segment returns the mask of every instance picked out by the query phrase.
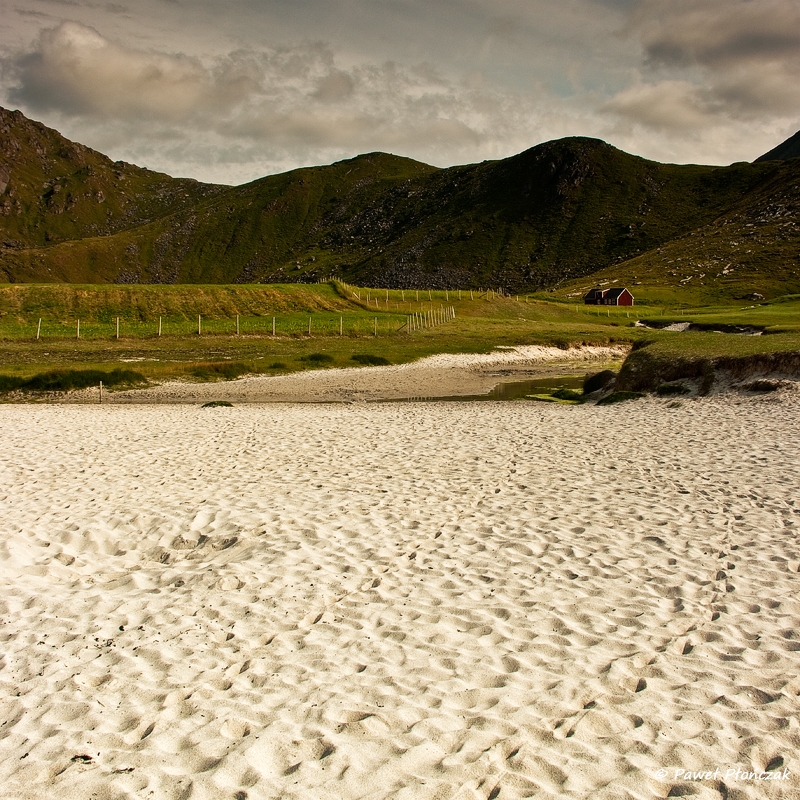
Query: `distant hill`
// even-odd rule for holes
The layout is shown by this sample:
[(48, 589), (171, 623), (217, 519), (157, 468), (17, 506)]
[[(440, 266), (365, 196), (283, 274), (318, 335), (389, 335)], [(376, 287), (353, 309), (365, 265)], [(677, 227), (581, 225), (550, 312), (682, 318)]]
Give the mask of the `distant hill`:
[(0, 275), (11, 281), (204, 283), (310, 282), (334, 276), (368, 285), (403, 287), (502, 287), (509, 291), (548, 289), (633, 260), (647, 259), (648, 269), (668, 268), (659, 252), (695, 252), (694, 237), (709, 238), (700, 231), (725, 229), (724, 220), (745, 219), (758, 232), (750, 252), (725, 253), (726, 258), (764, 259), (765, 268), (797, 261), (800, 214), (800, 161), (775, 161), (719, 167), (659, 164), (623, 152), (597, 139), (571, 138), (545, 143), (505, 160), (441, 169), (389, 154), (372, 153), (327, 166), (300, 169), (233, 188), (176, 179), (106, 158), (15, 112), (0, 110), (0, 219)]
[(800, 157), (800, 131), (776, 147), (756, 159), (754, 163), (767, 161), (782, 160), (786, 160)]

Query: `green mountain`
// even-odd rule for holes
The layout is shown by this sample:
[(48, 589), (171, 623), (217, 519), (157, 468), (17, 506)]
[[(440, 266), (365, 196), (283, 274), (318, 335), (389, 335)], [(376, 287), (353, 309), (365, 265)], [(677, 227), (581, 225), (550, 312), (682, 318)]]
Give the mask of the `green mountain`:
[[(364, 285), (399, 287), (503, 287), (509, 291), (548, 289), (636, 259), (646, 259), (658, 271), (665, 250), (694, 253), (692, 237), (732, 219), (752, 219), (764, 236), (753, 240), (753, 261), (797, 260), (800, 201), (800, 161), (774, 161), (718, 167), (666, 165), (631, 156), (597, 139), (571, 138), (545, 143), (506, 160), (440, 169), (392, 155), (372, 153), (330, 165), (295, 170), (236, 187), (213, 186), (167, 176), (108, 159), (15, 112), (0, 110), (0, 272), (11, 282), (206, 283), (312, 282), (333, 276)], [(758, 227), (780, 214), (779, 226)]]

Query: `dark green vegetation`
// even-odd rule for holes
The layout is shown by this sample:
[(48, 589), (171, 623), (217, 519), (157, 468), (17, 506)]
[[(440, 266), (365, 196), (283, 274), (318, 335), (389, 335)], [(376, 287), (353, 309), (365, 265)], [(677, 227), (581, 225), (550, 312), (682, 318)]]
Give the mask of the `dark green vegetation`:
[(674, 303), (676, 291), (693, 290), (704, 303), (759, 292), (768, 298), (800, 289), (797, 242), (800, 229), (800, 159), (718, 167), (665, 165), (628, 155), (596, 139), (572, 138), (547, 143), (502, 161), (442, 169), (378, 152), (334, 164), (269, 176), (240, 187), (211, 186), (165, 176), (110, 160), (15, 112), (0, 111), (0, 273), (13, 282), (51, 281), (125, 283), (218, 283), (313, 282), (335, 276), (364, 285), (396, 287), (502, 287), (507, 293), (558, 288), (559, 297), (577, 296), (597, 279), (625, 281), (639, 299)]
[(616, 384), (617, 390), (634, 391), (656, 391), (665, 384), (694, 382), (700, 394), (708, 393), (717, 379), (724, 376), (739, 381), (758, 374), (781, 374), (800, 376), (800, 336), (796, 333), (750, 336), (687, 332), (656, 338), (633, 350), (621, 368)]
[(225, 401), (218, 400), (216, 401), (212, 401), (202, 404), (201, 408), (206, 408), (229, 407), (233, 407), (232, 403)]
[[(194, 180), (176, 179), (122, 162), (113, 162), (104, 155), (66, 139), (55, 131), (28, 119), (20, 113), (0, 109), (0, 220), (4, 265), (7, 256), (24, 271), (36, 273), (40, 266), (45, 270), (52, 268), (48, 248), (57, 243), (76, 242), (109, 236), (189, 208), (202, 199), (220, 194), (225, 188), (201, 184)], [(45, 279), (71, 280), (82, 274), (91, 274), (94, 281), (101, 280), (106, 270), (98, 264), (83, 265), (72, 275), (69, 259), (57, 258), (66, 271)]]
[(559, 388), (552, 392), (552, 397), (560, 400), (578, 402), (583, 402), (584, 398), (582, 394), (571, 389), (567, 388)]
[(134, 386), (146, 383), (146, 379), (141, 373), (126, 369), (115, 369), (108, 371), (93, 369), (61, 369), (35, 374), (26, 378), (10, 375), (0, 375), (0, 392), (61, 392), (97, 386), (102, 382), (104, 387)]
[(335, 360), (331, 355), (324, 353), (314, 352), (300, 358), (301, 361), (308, 362), (316, 365), (329, 364)]
[(384, 357), (376, 355), (359, 353), (351, 356), (351, 360), (363, 365), (380, 366), (385, 365), (389, 365), (390, 361)]

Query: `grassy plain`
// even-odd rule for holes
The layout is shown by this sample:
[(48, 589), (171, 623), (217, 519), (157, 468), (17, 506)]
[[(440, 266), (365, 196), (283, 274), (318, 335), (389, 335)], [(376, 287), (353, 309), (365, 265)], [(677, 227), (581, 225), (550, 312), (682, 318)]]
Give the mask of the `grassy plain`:
[[(335, 282), (311, 285), (127, 285), (9, 284), (0, 286), (0, 372), (23, 379), (56, 368), (104, 369), (133, 368), (152, 381), (179, 378), (206, 380), (230, 378), (245, 372), (272, 374), (334, 366), (355, 366), (381, 359), (400, 364), (436, 353), (487, 352), (498, 346), (630, 343), (638, 359), (683, 362), (800, 351), (800, 296), (788, 296), (768, 302), (687, 306), (676, 293), (671, 304), (613, 308), (594, 307), (547, 295), (501, 296), (491, 292), (368, 289)], [(707, 329), (679, 332), (636, 326), (638, 319), (657, 327), (680, 321)], [(719, 332), (738, 327), (764, 330), (760, 337)], [(456, 318), (431, 324), (431, 317), (452, 306)], [(417, 330), (408, 329), (411, 318)]]

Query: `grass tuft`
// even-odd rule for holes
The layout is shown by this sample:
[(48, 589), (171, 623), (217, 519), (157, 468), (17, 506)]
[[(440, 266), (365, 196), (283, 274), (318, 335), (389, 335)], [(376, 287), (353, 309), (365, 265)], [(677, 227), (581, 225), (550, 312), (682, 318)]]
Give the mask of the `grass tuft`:
[(551, 393), (552, 397), (560, 400), (576, 402), (578, 403), (583, 402), (584, 398), (583, 394), (580, 393), (568, 388), (559, 388)]
[(227, 401), (219, 400), (215, 400), (202, 404), (201, 408), (231, 407), (233, 407), (233, 404)]
[(333, 357), (325, 353), (313, 353), (300, 357), (300, 361), (315, 364), (322, 364), (331, 363), (334, 361)]
[(351, 360), (364, 365), (371, 365), (375, 366), (382, 365), (389, 365), (391, 362), (387, 359), (385, 357), (372, 354), (355, 354), (351, 356)]
[(190, 371), (190, 374), (204, 381), (221, 380), (233, 380), (244, 374), (254, 371), (245, 364), (241, 362), (229, 362), (207, 362), (195, 365)]

